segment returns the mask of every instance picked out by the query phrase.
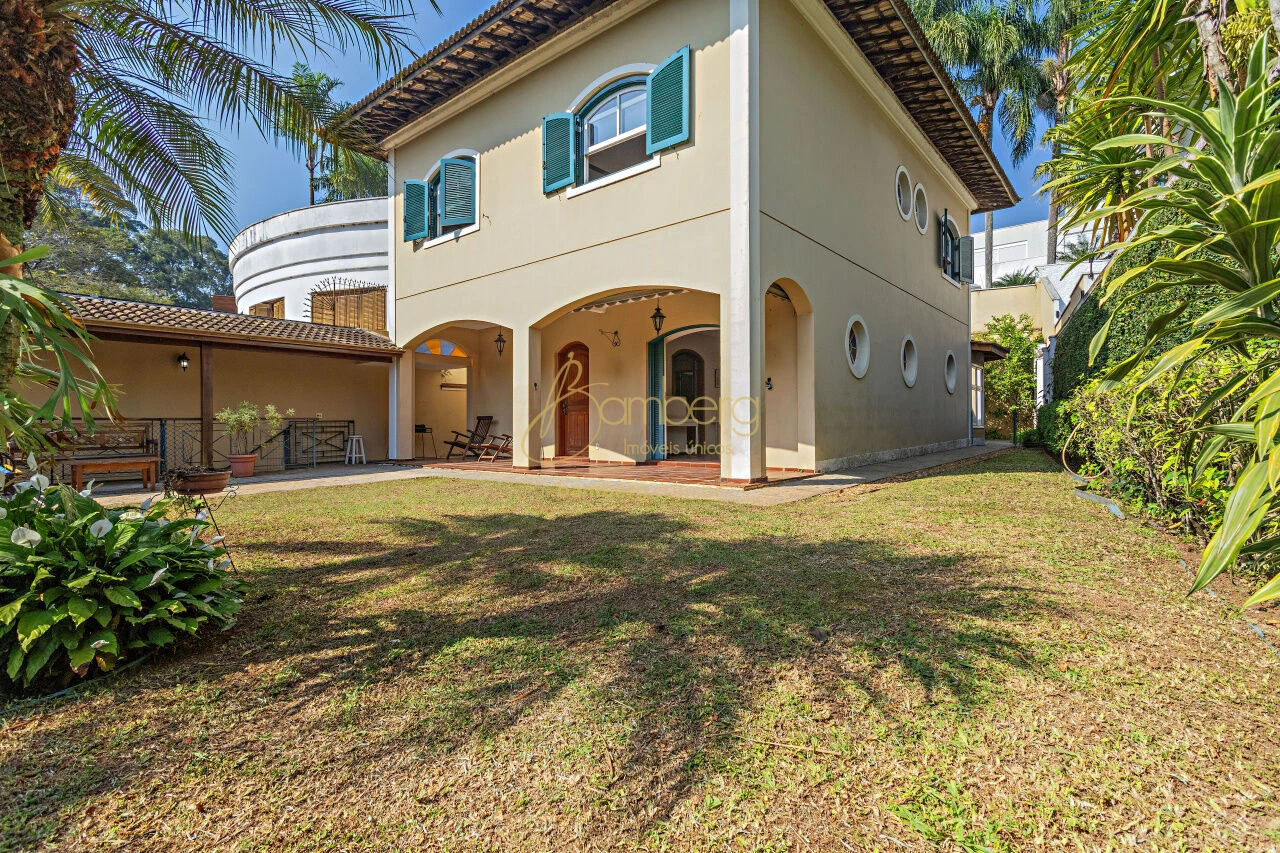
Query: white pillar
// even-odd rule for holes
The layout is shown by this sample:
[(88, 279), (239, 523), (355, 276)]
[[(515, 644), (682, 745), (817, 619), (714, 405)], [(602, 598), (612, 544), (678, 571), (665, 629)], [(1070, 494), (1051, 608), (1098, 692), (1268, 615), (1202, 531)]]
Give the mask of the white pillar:
[(760, 181), (758, 157), (759, 145), (759, 0), (731, 0), (730, 8), (729, 153), (730, 189), (730, 271), (727, 289), (721, 298), (721, 410), (722, 478), (738, 481), (760, 480), (765, 476), (764, 429), (764, 323), (763, 290), (760, 285)]
[(414, 438), (415, 386), (415, 352), (409, 351), (392, 363), (389, 369), (389, 419), (388, 455), (391, 459), (409, 460), (415, 457)]
[(550, 399), (547, 394), (541, 392), (541, 333), (539, 329), (527, 328), (512, 331), (509, 347), (513, 361), (512, 385), (513, 401), (513, 468), (540, 468), (542, 441), (549, 420), (554, 425), (554, 413), (541, 411), (538, 400)]

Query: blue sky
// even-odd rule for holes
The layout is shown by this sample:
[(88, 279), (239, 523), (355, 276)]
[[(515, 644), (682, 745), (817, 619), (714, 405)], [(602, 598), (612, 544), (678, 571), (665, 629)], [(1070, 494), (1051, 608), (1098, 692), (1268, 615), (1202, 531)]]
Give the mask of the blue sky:
[[(285, 150), (266, 141), (252, 129), (247, 128), (240, 134), (223, 131), (223, 135), (236, 160), (236, 221), (239, 228), (289, 209), (305, 206), (308, 201), (306, 172), (302, 165)], [(410, 45), (415, 51), (423, 52), (466, 24), (491, 4), (492, 0), (438, 0), (444, 11), (443, 17), (436, 15), (425, 0), (417, 0), (419, 11), (411, 23), (418, 39)], [(1046, 205), (1035, 194), (1034, 168), (1047, 156), (1045, 151), (1037, 151), (1017, 168), (1010, 165), (1007, 145), (997, 139), (996, 151), (1023, 199), (1016, 207), (996, 213), (997, 227), (1041, 219), (1046, 216)], [(342, 80), (345, 85), (335, 94), (343, 100), (357, 101), (390, 76), (390, 72), (380, 74), (358, 56), (313, 57), (309, 62), (312, 66)], [(278, 56), (272, 64), (286, 73), (294, 60), (292, 56)]]

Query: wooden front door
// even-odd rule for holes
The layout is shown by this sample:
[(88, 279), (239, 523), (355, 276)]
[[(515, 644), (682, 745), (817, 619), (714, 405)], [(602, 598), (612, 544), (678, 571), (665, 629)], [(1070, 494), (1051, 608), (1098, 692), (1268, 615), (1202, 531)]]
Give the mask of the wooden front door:
[(589, 350), (585, 344), (575, 342), (564, 347), (557, 355), (557, 380), (561, 387), (557, 388), (557, 456), (586, 455), (590, 435), (589, 430), (590, 399), (587, 390), (589, 383)]

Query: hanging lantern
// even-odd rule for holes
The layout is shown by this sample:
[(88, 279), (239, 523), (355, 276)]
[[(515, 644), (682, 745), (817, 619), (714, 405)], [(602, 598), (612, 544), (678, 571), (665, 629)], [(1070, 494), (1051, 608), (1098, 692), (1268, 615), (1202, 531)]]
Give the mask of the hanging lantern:
[(650, 318), (656, 333), (660, 334), (665, 320), (665, 316), (661, 310), (660, 300), (658, 304)]
[(503, 355), (507, 341), (501, 331), (500, 332), (494, 341), (499, 357)]
[(190, 364), (190, 360), (187, 354), (184, 352), (178, 356), (177, 361), (178, 364), (183, 371), (187, 370)]

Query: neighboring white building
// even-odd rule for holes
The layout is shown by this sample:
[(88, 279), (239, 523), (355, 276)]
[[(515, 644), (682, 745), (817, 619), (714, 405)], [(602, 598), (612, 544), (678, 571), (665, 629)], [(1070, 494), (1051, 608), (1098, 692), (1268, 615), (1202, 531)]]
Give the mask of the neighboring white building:
[(385, 288), (389, 282), (388, 267), (387, 201), (385, 197), (327, 203), (293, 210), (260, 221), (246, 228), (232, 240), (228, 249), (237, 311), (296, 320), (313, 320), (311, 294), (323, 281), (339, 279), (348, 287), (355, 285)]
[[(1048, 261), (1047, 219), (994, 229), (994, 243), (993, 276), (997, 279), (1006, 274), (1045, 266)], [(974, 289), (987, 288), (985, 260), (985, 234), (979, 226), (973, 230), (974, 244)], [(1059, 253), (1076, 241), (1084, 238), (1083, 229), (1078, 228), (1072, 232), (1059, 232)]]

